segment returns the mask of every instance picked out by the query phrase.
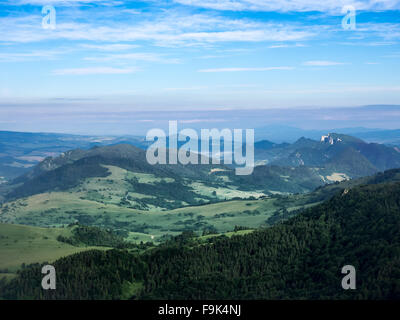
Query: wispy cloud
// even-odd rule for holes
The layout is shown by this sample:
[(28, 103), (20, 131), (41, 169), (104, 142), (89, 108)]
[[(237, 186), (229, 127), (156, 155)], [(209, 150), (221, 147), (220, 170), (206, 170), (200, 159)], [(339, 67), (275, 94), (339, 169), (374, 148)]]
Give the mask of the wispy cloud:
[(294, 44), (282, 44), (272, 45), (267, 48), (274, 49), (281, 48), (285, 48), (302, 47), (306, 47), (306, 45), (298, 43)]
[(128, 74), (133, 73), (137, 71), (137, 69), (133, 68), (124, 68), (102, 67), (92, 67), (90, 68), (80, 68), (62, 69), (54, 70), (53, 73), (55, 75), (86, 75), (117, 74)]
[(396, 45), (396, 42), (390, 41), (385, 41), (367, 42), (362, 42), (363, 38), (362, 36), (360, 39), (356, 39), (360, 41), (346, 42), (342, 42), (338, 43), (341, 45), (352, 46), (363, 46), (372, 47), (391, 46)]
[(11, 5), (47, 5), (68, 6), (72, 6), (85, 5), (94, 4), (107, 6), (111, 6), (120, 5), (124, 3), (123, 1), (113, 0), (8, 0), (7, 3)]
[(84, 40), (88, 41), (117, 42), (148, 41), (159, 46), (206, 45), (212, 43), (235, 42), (254, 42), (271, 41), (275, 42), (298, 41), (312, 38), (320, 32), (320, 28), (314, 27), (305, 28), (295, 24), (285, 23), (264, 23), (251, 21), (247, 19), (234, 19), (206, 14), (199, 14), (198, 15), (167, 13), (162, 18), (149, 20), (142, 18), (133, 24), (125, 21), (116, 21), (110, 20), (100, 25), (92, 20), (76, 22), (71, 15), (71, 21), (67, 23), (59, 22), (55, 30), (43, 30), (41, 26), (41, 16), (29, 16), (0, 18), (0, 41), (25, 43), (61, 39), (73, 41)]
[(306, 95), (319, 94), (342, 93), (366, 93), (377, 92), (381, 93), (394, 92), (400, 92), (400, 86), (343, 86), (339, 87), (326, 87), (311, 89), (304, 89), (296, 90), (298, 89), (289, 90), (291, 89), (279, 90), (266, 90), (263, 92), (270, 94), (297, 94)]
[(102, 51), (122, 51), (136, 48), (140, 47), (139, 45), (129, 44), (109, 44), (105, 43), (107, 44), (82, 44), (81, 46), (82, 48), (91, 49)]
[(304, 12), (313, 11), (339, 13), (344, 5), (354, 5), (357, 10), (375, 11), (400, 9), (400, 1), (396, 0), (385, 0), (381, 1), (371, 0), (365, 0), (361, 1), (357, 0), (303, 0), (288, 0), (284, 1), (280, 0), (173, 0), (177, 3), (185, 5), (227, 11), (262, 11), (293, 12)]
[(282, 70), (291, 70), (295, 68), (291, 67), (288, 67), (285, 66), (281, 67), (271, 67), (251, 68), (222, 68), (206, 69), (202, 69), (197, 71), (200, 72), (211, 73), (220, 72), (236, 72), (255, 71), (263, 71)]
[(308, 61), (303, 63), (304, 66), (315, 66), (319, 67), (330, 66), (344, 65), (347, 63), (332, 61), (317, 60), (313, 61)]
[(135, 9), (123, 9), (122, 12), (131, 14), (136, 15), (141, 14), (142, 12), (141, 10)]
[(94, 61), (98, 62), (103, 61), (103, 62), (108, 61), (116, 61), (120, 62), (125, 61), (141, 61), (154, 62), (171, 63), (175, 64), (180, 62), (179, 59), (171, 58), (167, 58), (161, 55), (153, 53), (125, 53), (123, 54), (113, 54), (97, 56), (89, 57), (85, 57), (84, 60), (89, 61)]
[[(398, 90), (384, 91), (379, 86), (396, 83), (396, 75), (399, 71), (397, 46), (400, 38), (400, 25), (395, 11), (357, 16), (356, 30), (343, 30), (341, 23), (344, 14), (340, 11), (342, 4), (354, 4), (357, 11), (398, 8), (400, 0), (189, 0), (148, 1), (62, 0), (0, 0), (0, 65), (3, 74), (12, 74), (8, 85), (10, 92), (2, 95), (10, 100), (23, 99), (32, 103), (36, 97), (79, 95), (99, 96), (111, 94), (116, 106), (122, 101), (131, 107), (144, 108), (149, 105), (159, 108), (225, 107), (252, 106), (261, 107), (306, 104), (342, 104), (372, 102), (396, 102), (400, 96)], [(341, 92), (342, 88), (334, 88), (323, 80), (351, 78), (358, 85), (368, 84), (379, 89), (352, 88), (344, 98), (329, 89)], [(41, 7), (45, 4), (53, 4), (57, 11), (57, 25), (55, 30), (43, 29)], [(368, 78), (357, 69), (363, 66), (372, 72), (380, 70)], [(76, 81), (91, 75), (105, 75), (96, 77), (96, 85), (91, 81)], [(239, 84), (243, 81), (260, 85), (253, 87)], [(321, 77), (310, 77), (313, 72), (321, 73)], [(385, 68), (371, 65), (381, 61)], [(10, 62), (29, 61), (20, 66)], [(269, 94), (265, 89), (283, 91)], [(30, 81), (33, 75), (42, 81)], [(133, 94), (128, 98), (119, 98), (125, 94)], [(111, 81), (119, 75), (122, 81)], [(354, 45), (346, 48), (337, 44)], [(259, 13), (270, 11), (275, 14)], [(325, 99), (330, 94), (333, 99)], [(301, 92), (303, 84), (306, 90)]]
[(211, 122), (216, 123), (220, 123), (227, 122), (227, 120), (225, 119), (210, 119), (206, 118), (208, 119), (189, 119), (179, 120), (179, 123), (186, 124), (204, 123), (209, 123)]
[(0, 53), (0, 62), (20, 62), (24, 61), (43, 60), (50, 60), (55, 59), (59, 56), (66, 53), (69, 50), (63, 51), (41, 50), (35, 50), (37, 51), (25, 52), (14, 52)]
[(196, 91), (206, 89), (208, 88), (205, 86), (193, 86), (191, 87), (185, 87), (167, 88), (163, 89), (163, 91), (170, 92), (190, 91)]

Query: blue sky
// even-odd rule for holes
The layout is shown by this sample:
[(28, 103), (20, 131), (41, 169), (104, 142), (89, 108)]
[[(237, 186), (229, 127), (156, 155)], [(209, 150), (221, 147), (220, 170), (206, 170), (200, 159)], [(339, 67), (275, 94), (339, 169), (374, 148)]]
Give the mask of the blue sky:
[[(52, 119), (50, 114), (68, 115), (85, 113), (95, 117), (97, 112), (110, 113), (159, 110), (183, 111), (206, 110), (287, 108), (344, 107), (378, 104), (399, 104), (400, 92), (400, 11), (400, 1), (388, 0), (361, 1), (273, 0), (223, 0), (219, 1), (181, 0), (160, 1), (16, 0), (0, 0), (0, 129), (22, 129), (34, 115), (42, 120), (28, 127), (45, 131)], [(356, 30), (343, 30), (343, 5), (353, 5), (356, 10)], [(56, 11), (56, 29), (42, 28), (43, 5), (53, 5)]]

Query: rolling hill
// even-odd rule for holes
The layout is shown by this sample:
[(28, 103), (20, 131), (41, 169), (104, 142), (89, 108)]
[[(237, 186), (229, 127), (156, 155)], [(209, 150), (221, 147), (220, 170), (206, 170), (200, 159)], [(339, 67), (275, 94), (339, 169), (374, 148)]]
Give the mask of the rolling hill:
[[(131, 253), (119, 250), (84, 252), (57, 260), (54, 264), (58, 273), (58, 291), (44, 291), (40, 289), (40, 265), (33, 265), (21, 271), (15, 279), (0, 283), (3, 299), (119, 299), (123, 298), (142, 299), (279, 299), (358, 299), (365, 300), (400, 299), (400, 206), (399, 197), (400, 191), (399, 170), (393, 170), (367, 179), (371, 183), (361, 185), (336, 193), (333, 198), (306, 210), (282, 223), (239, 236), (199, 238), (189, 233), (183, 234), (153, 249), (140, 253)], [(341, 272), (343, 265), (353, 265), (356, 271), (356, 290), (343, 290), (340, 285), (344, 276)], [(82, 279), (97, 279), (94, 281), (82, 281)]]
[(0, 131), (0, 184), (2, 180), (9, 181), (25, 173), (29, 172), (32, 168), (45, 159), (51, 157), (55, 157), (70, 150), (79, 148), (84, 149), (89, 149), (95, 146), (101, 146), (128, 143), (140, 147), (145, 148), (148, 144), (143, 137), (129, 136), (122, 136), (118, 137), (112, 136), (90, 136), (66, 134), (47, 133), (14, 132), (10, 131)]
[(146, 162), (144, 150), (128, 144), (115, 145), (102, 147), (94, 147), (88, 150), (77, 149), (65, 152), (56, 158), (49, 157), (45, 159), (25, 174), (15, 179), (9, 184), (1, 186), (0, 193), (6, 200), (15, 199), (45, 192), (67, 190), (77, 186), (82, 180), (95, 177), (105, 177), (110, 173), (102, 166), (106, 165), (118, 167), (128, 171), (138, 173), (151, 174), (159, 178), (173, 179), (179, 184), (184, 184), (185, 179), (204, 182), (211, 184), (221, 182), (239, 189), (248, 190), (261, 190), (267, 194), (271, 192), (308, 192), (323, 184), (351, 178), (356, 178), (373, 174), (379, 171), (400, 167), (400, 152), (395, 148), (373, 143), (366, 143), (359, 139), (350, 136), (334, 134), (329, 134), (318, 141), (302, 138), (292, 144), (277, 144), (267, 141), (256, 142), (255, 149), (258, 162), (267, 164), (257, 166), (254, 174), (249, 177), (238, 177), (233, 174), (232, 168), (214, 165), (151, 165)]
[[(237, 225), (253, 228), (274, 223), (305, 207), (312, 206), (332, 195), (328, 186), (311, 192), (330, 183), (333, 189), (352, 184), (345, 181), (350, 178), (367, 176), (377, 171), (376, 166), (389, 167), (396, 164), (397, 151), (389, 147), (365, 143), (357, 138), (331, 134), (323, 142), (302, 138), (294, 144), (276, 144), (264, 142), (257, 145), (258, 150), (263, 148), (284, 158), (274, 164), (256, 166), (251, 176), (236, 176), (232, 167), (220, 165), (151, 165), (147, 163), (144, 150), (128, 144), (115, 145), (67, 151), (56, 157), (48, 157), (28, 172), (8, 183), (0, 185), (0, 196), (3, 200), (0, 206), (0, 222), (22, 224), (41, 227), (60, 227), (77, 222), (87, 225), (114, 229), (125, 238), (135, 241), (161, 241), (166, 236), (173, 236), (185, 231), (201, 232), (205, 230), (230, 231)], [(380, 150), (380, 158), (374, 157), (375, 150)], [(334, 183), (344, 181), (338, 186)]]

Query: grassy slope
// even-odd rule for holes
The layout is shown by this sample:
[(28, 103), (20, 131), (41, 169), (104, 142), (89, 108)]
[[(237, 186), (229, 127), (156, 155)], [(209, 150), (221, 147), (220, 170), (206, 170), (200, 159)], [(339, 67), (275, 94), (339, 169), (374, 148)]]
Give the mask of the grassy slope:
[[(245, 201), (229, 201), (199, 206), (186, 206), (182, 208), (170, 210), (153, 206), (146, 210), (132, 209), (136, 199), (155, 197), (147, 194), (141, 194), (137, 192), (130, 192), (128, 180), (135, 176), (141, 183), (152, 185), (159, 183), (161, 179), (151, 174), (135, 173), (113, 166), (105, 166), (111, 174), (107, 177), (92, 178), (86, 179), (78, 186), (67, 191), (43, 193), (24, 198), (4, 204), (0, 210), (0, 221), (7, 223), (16, 223), (36, 226), (57, 227), (78, 221), (85, 225), (94, 225), (129, 231), (127, 236), (130, 241), (152, 241), (165, 234), (175, 235), (190, 228), (199, 231), (214, 226), (221, 232), (232, 230), (235, 225), (244, 225), (250, 227), (256, 227), (265, 222), (272, 214), (277, 209), (273, 199)], [(189, 182), (195, 193), (215, 198), (220, 201), (237, 197), (240, 198), (257, 197), (264, 194), (257, 192), (238, 191), (234, 186), (219, 187), (209, 186), (199, 182)], [(128, 203), (121, 203), (121, 199), (129, 199)], [(258, 209), (262, 214), (252, 214)], [(163, 178), (168, 183), (172, 181), (167, 178)], [(250, 220), (249, 215), (253, 216)]]
[[(71, 228), (41, 228), (28, 226), (5, 224), (0, 224), (0, 270), (8, 269), (11, 274), (21, 267), (22, 263), (28, 264), (33, 263), (51, 262), (68, 255), (87, 250), (95, 248), (93, 247), (75, 247), (71, 245), (57, 241), (58, 235), (71, 236)], [(1, 278), (4, 274), (0, 273)]]
[[(158, 184), (162, 179), (151, 174), (136, 173), (113, 166), (105, 166), (111, 174), (105, 178), (99, 177), (86, 179), (78, 186), (66, 191), (43, 193), (9, 202), (0, 207), (0, 222), (20, 224), (42, 227), (60, 227), (77, 221), (81, 224), (105, 227), (120, 231), (130, 241), (138, 242), (143, 241), (156, 241), (163, 235), (176, 235), (186, 230), (200, 231), (214, 227), (220, 232), (231, 231), (235, 225), (239, 225), (253, 228), (262, 225), (275, 214), (279, 211), (282, 215), (285, 208), (288, 212), (318, 203), (326, 198), (327, 193), (332, 195), (340, 189), (351, 187), (361, 181), (351, 181), (343, 182), (339, 185), (330, 185), (307, 195), (293, 195), (281, 198), (277, 196), (254, 200), (229, 200), (236, 197), (247, 198), (251, 196), (257, 197), (263, 195), (257, 191), (240, 191), (228, 183), (220, 186), (208, 185), (198, 181), (188, 181), (194, 192), (221, 201), (217, 203), (194, 206), (185, 206), (181, 208), (168, 210), (164, 208), (149, 205), (149, 210), (134, 209), (135, 199), (154, 198), (160, 198), (162, 204), (170, 200), (159, 195), (143, 194), (130, 191), (128, 180), (134, 177), (141, 183), (151, 186)], [(162, 178), (167, 184), (174, 181), (169, 178)], [(121, 198), (127, 201), (121, 203)]]
[[(199, 206), (192, 206), (166, 211), (142, 211), (111, 204), (105, 204), (92, 200), (80, 199), (80, 193), (55, 192), (37, 195), (6, 204), (8, 209), (4, 210), (3, 206), (2, 222), (26, 224), (37, 226), (48, 226), (57, 227), (78, 221), (82, 224), (109, 227), (117, 230), (122, 229), (133, 233), (129, 235), (129, 240), (146, 241), (156, 240), (161, 236), (166, 234), (175, 235), (191, 228), (196, 231), (201, 231), (213, 225), (219, 232), (226, 232), (232, 230), (236, 224), (249, 227), (259, 227), (279, 209), (281, 200), (270, 198), (255, 200), (235, 200)], [(289, 211), (301, 208), (306, 198), (302, 195), (291, 197), (285, 205)]]
[[(351, 188), (359, 184), (387, 181), (400, 181), (400, 170), (392, 170), (375, 176), (329, 185), (319, 189), (310, 194), (294, 195), (283, 197), (276, 196), (255, 200), (233, 200), (197, 206), (187, 206), (179, 209), (167, 210), (156, 208), (146, 211), (131, 208), (118, 204), (114, 201), (110, 200), (105, 201), (97, 199), (92, 195), (94, 191), (117, 198), (122, 195), (120, 189), (124, 182), (121, 177), (132, 173), (113, 167), (112, 183), (107, 182), (107, 178), (91, 179), (84, 182), (77, 188), (68, 192), (56, 192), (40, 194), (5, 204), (0, 209), (0, 222), (23, 224), (37, 226), (58, 227), (78, 221), (82, 224), (106, 227), (122, 231), (129, 241), (139, 242), (156, 241), (163, 235), (176, 235), (184, 231), (192, 230), (200, 232), (213, 226), (220, 232), (232, 231), (235, 225), (239, 225), (253, 228), (262, 225), (273, 216), (273, 222), (278, 221), (281, 216), (288, 212), (317, 204), (342, 190)], [(151, 175), (141, 174), (137, 176), (143, 183), (156, 183), (157, 179)], [(201, 192), (206, 192), (207, 186), (203, 186)], [(208, 192), (212, 193), (213, 187)]]
[[(87, 247), (75, 247), (66, 243), (57, 241), (57, 237), (60, 235), (67, 237), (71, 236), (73, 228), (42, 228), (22, 225), (0, 224), (0, 277), (9, 280), (16, 276), (16, 271), (20, 269), (22, 264), (28, 265), (32, 263), (53, 262), (58, 259), (73, 254), (91, 249), (106, 250), (110, 248), (89, 246)], [(224, 235), (228, 237), (235, 235), (244, 235), (252, 232), (255, 230), (239, 230), (241, 231), (222, 233), (224, 234), (202, 236), (197, 239), (203, 241)], [(127, 298), (142, 287), (142, 283), (130, 283), (128, 282), (124, 284), (124, 291)], [(154, 241), (148, 235), (138, 234), (140, 241)], [(130, 235), (131, 240), (136, 240)]]

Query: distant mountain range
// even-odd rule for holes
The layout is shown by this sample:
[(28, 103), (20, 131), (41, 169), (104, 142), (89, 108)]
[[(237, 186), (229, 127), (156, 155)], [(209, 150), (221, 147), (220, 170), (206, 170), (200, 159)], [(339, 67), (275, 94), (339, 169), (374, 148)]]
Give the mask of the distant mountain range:
[(303, 166), (315, 168), (320, 168), (322, 171), (343, 174), (350, 178), (358, 177), (372, 174), (375, 172), (400, 167), (400, 148), (374, 143), (367, 143), (357, 138), (341, 134), (331, 133), (326, 135), (321, 136), (320, 141), (313, 140), (303, 137), (292, 144), (277, 144), (266, 141), (260, 141), (255, 144), (256, 153), (255, 151), (256, 160), (261, 164), (267, 164), (288, 167), (296, 167)]
[[(24, 169), (16, 172), (23, 173), (16, 178), (11, 175), (10, 183), (0, 185), (0, 198), (13, 199), (51, 191), (66, 190), (77, 187), (86, 179), (109, 176), (111, 172), (106, 167), (111, 166), (137, 174), (149, 174), (159, 179), (170, 179), (183, 186), (187, 185), (186, 181), (195, 181), (248, 191), (255, 191), (269, 194), (276, 192), (291, 193), (308, 192), (323, 184), (370, 175), (377, 172), (400, 167), (400, 148), (374, 143), (367, 143), (358, 138), (341, 134), (331, 133), (321, 136), (318, 141), (302, 137), (292, 144), (288, 143), (276, 143), (266, 140), (255, 142), (255, 154), (256, 166), (253, 175), (243, 177), (235, 176), (232, 166), (214, 165), (151, 165), (147, 163), (144, 149), (149, 143), (137, 137), (107, 138), (60, 135), (2, 133), (11, 137), (3, 147), (2, 167), (5, 171), (10, 164), (6, 162), (13, 158), (14, 162), (21, 161), (30, 162)], [(76, 144), (82, 148), (67, 151), (61, 151)], [(35, 165), (34, 159), (37, 163), (44, 155), (48, 156)], [(19, 147), (12, 147), (12, 142)], [(98, 146), (105, 143), (109, 146)], [(128, 143), (118, 144), (122, 141)]]
[[(46, 133), (28, 133), (5, 131), (0, 131), (0, 184), (13, 179), (29, 171), (37, 164), (48, 157), (55, 157), (64, 152), (76, 149), (82, 149), (87, 150), (95, 146), (101, 146), (121, 144), (129, 144), (144, 149), (151, 144), (145, 140), (143, 136), (92, 136)], [(260, 127), (255, 129), (256, 141), (256, 148), (258, 152), (257, 160), (266, 160), (270, 163), (270, 151), (263, 155), (263, 150), (276, 149), (276, 151), (289, 150), (297, 147), (296, 144), (300, 137), (319, 141), (322, 136), (327, 134), (328, 132), (323, 130), (307, 130), (286, 126), (270, 125), (266, 127)], [(330, 132), (338, 132), (356, 137), (365, 141), (379, 143), (400, 148), (400, 130), (393, 130), (371, 129), (357, 127), (355, 128), (344, 128), (332, 130)], [(379, 166), (376, 168), (381, 171), (382, 167)], [(287, 147), (292, 143), (294, 147)]]
[(395, 129), (391, 130), (383, 129), (357, 127), (345, 128), (338, 128), (319, 130), (310, 130), (294, 127), (282, 125), (269, 125), (265, 127), (257, 127), (255, 130), (256, 141), (265, 140), (269, 140), (278, 143), (292, 143), (296, 141), (301, 137), (317, 140), (322, 136), (327, 134), (327, 132), (335, 132), (343, 134), (350, 135), (369, 142), (382, 143), (396, 146), (400, 146), (400, 129)]

